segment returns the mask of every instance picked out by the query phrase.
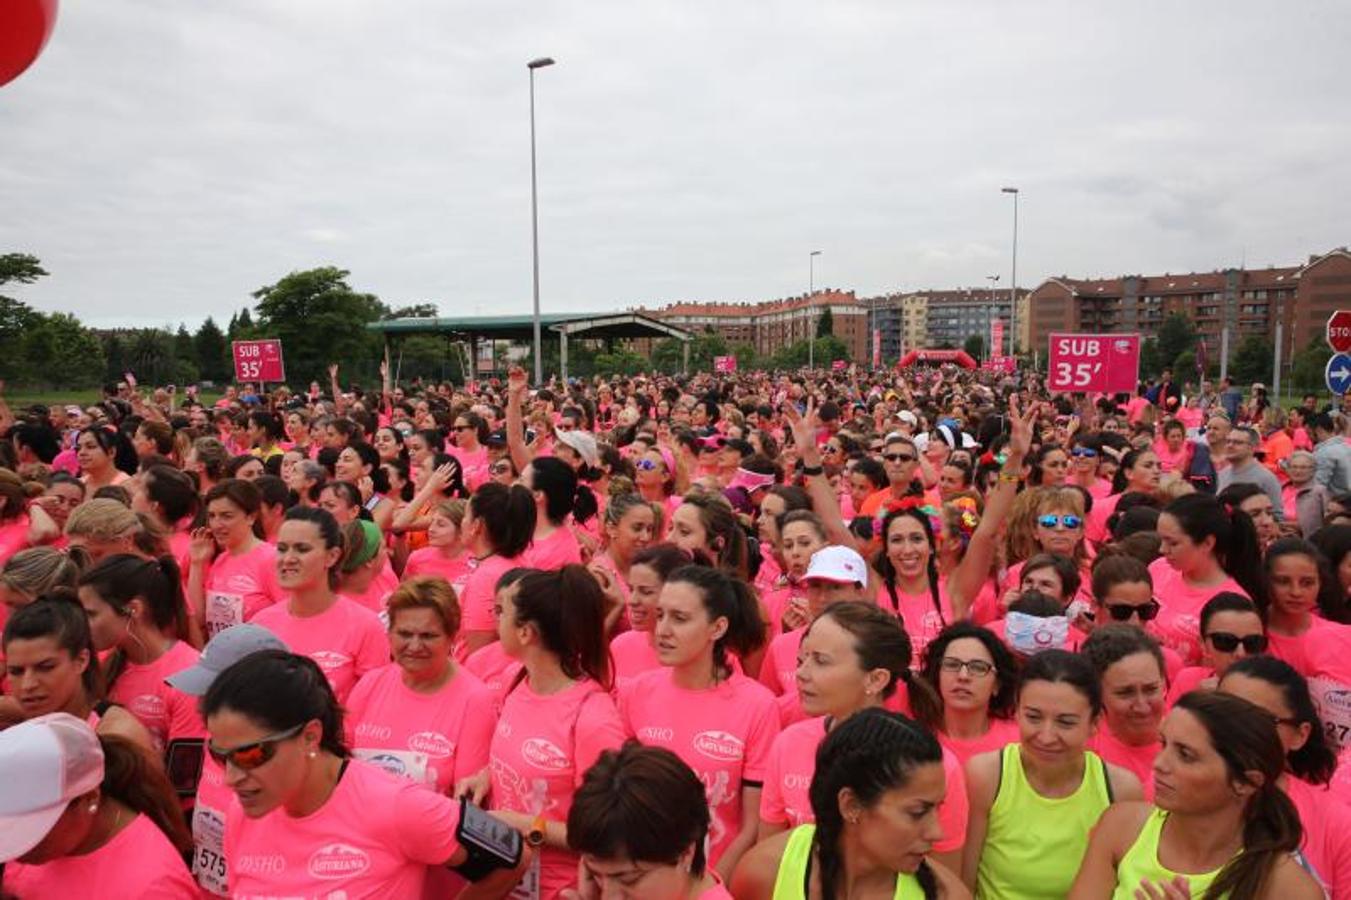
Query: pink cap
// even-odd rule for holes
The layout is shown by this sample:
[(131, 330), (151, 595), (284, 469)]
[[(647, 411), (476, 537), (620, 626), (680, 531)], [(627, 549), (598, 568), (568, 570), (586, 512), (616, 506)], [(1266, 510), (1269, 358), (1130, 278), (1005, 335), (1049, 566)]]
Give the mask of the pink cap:
[(71, 801), (99, 787), (104, 777), (104, 754), (97, 735), (87, 723), (66, 713), (53, 713), (29, 720), (0, 732), (0, 770), (10, 774), (0, 780), (0, 863), (19, 858), (37, 846), (55, 825)]

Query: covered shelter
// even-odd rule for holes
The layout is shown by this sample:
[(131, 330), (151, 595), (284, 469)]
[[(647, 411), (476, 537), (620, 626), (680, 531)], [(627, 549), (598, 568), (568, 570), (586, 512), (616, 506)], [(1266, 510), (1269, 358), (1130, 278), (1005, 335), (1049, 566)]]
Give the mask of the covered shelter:
[[(387, 350), (401, 337), (413, 335), (442, 335), (449, 341), (463, 341), (469, 347), (468, 364), (464, 369), (477, 375), (478, 345), (482, 340), (533, 341), (534, 318), (530, 313), (521, 315), (399, 318), (368, 323), (367, 329), (382, 333)], [(690, 332), (650, 316), (634, 312), (621, 311), (606, 313), (553, 313), (539, 316), (543, 341), (553, 334), (559, 340), (561, 377), (567, 378), (569, 339), (591, 339), (675, 338), (683, 343), (684, 368), (688, 370)]]

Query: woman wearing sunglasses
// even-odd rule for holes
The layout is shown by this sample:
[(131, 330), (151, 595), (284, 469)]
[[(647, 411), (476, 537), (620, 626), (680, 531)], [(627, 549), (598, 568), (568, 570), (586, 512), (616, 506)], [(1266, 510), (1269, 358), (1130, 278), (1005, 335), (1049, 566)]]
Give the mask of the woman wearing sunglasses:
[(466, 412), (456, 417), (452, 429), (453, 444), (449, 449), (449, 453), (457, 459), (464, 476), (464, 484), (471, 491), (489, 479), (489, 453), (484, 444), (488, 437), (488, 425), (483, 418), (472, 412)]
[(1075, 434), (1069, 451), (1070, 461), (1070, 473), (1066, 483), (1080, 487), (1088, 491), (1095, 504), (1112, 493), (1112, 482), (1099, 474), (1099, 464), (1102, 457), (1101, 445), (1096, 434)]
[(1081, 653), (1093, 666), (1099, 681), (1103, 706), (1103, 725), (1090, 742), (1092, 749), (1105, 760), (1133, 773), (1144, 787), (1146, 797), (1152, 796), (1151, 776), (1153, 761), (1159, 750), (1159, 729), (1164, 715), (1167, 685), (1164, 660), (1157, 641), (1137, 627), (1114, 624), (1097, 628), (1084, 643)]
[[(1088, 552), (1085, 542), (1084, 496), (1079, 489), (1070, 487), (1038, 489), (1032, 536), (1039, 553), (1056, 555), (1072, 560), (1080, 572), (1078, 599), (1089, 605), (1092, 601), (1088, 586), (1091, 580)], [(1021, 586), (1025, 560), (1013, 560), (1004, 581), (1004, 591), (1018, 590)]]
[(1184, 668), (1171, 681), (1167, 704), (1170, 708), (1184, 694), (1195, 689), (1213, 690), (1232, 664), (1244, 658), (1266, 653), (1268, 642), (1263, 622), (1256, 605), (1248, 598), (1232, 592), (1221, 592), (1205, 604), (1200, 615), (1200, 630), (1203, 649), (1201, 665)]
[(1276, 719), (1278, 735), (1286, 753), (1286, 772), (1278, 781), (1296, 807), (1305, 832), (1300, 851), (1301, 858), (1333, 898), (1351, 897), (1351, 810), (1345, 806), (1344, 796), (1328, 789), (1338, 761), (1325, 735), (1306, 680), (1286, 663), (1271, 657), (1254, 657), (1237, 660), (1220, 680), (1219, 691), (1243, 698), (1267, 711)]
[[(321, 669), (310, 658), (273, 649), (250, 654), (221, 673), (206, 691), (202, 705), (210, 737), (207, 751), (225, 769), (226, 781), (238, 801), (227, 813), (224, 843), (233, 896), (307, 896), (314, 891), (316, 877), (322, 878), (325, 892), (349, 896), (420, 897), (429, 866), (461, 866), (470, 856), (456, 839), (457, 801), (351, 757), (343, 736), (341, 708)], [(500, 883), (503, 895), (519, 873), (500, 869), (475, 886), (483, 890)]]

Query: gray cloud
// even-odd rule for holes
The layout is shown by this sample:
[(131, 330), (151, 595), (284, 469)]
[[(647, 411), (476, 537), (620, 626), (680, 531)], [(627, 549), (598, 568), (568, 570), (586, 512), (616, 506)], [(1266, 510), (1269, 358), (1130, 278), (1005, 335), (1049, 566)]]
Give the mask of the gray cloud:
[(1319, 0), (1288, 10), (1250, 0), (1115, 5), (1054, 2), (644, 2), (471, 3), (240, 0), (210, 5), (151, 0), (67, 3), (44, 58), (0, 93), (0, 249), (37, 253), (54, 275), (18, 294), (41, 309), (67, 309), (92, 322), (157, 324), (229, 316), (257, 288), (296, 268), (332, 263), (352, 269), (352, 283), (394, 304), (434, 299), (445, 312), (527, 311), (530, 291), (527, 58), (549, 53), (560, 65), (537, 74), (543, 295), (546, 308), (581, 310), (690, 299), (761, 299), (805, 290), (808, 250), (822, 248), (816, 282), (871, 293), (915, 287), (984, 286), (986, 274), (1007, 273), (1011, 208), (1001, 184), (1021, 187), (1020, 283), (1059, 273), (1086, 275), (1211, 268), (1239, 261), (1285, 263), (1346, 242), (1351, 182), (1343, 176), (1351, 135), (1343, 104), (1351, 8)]

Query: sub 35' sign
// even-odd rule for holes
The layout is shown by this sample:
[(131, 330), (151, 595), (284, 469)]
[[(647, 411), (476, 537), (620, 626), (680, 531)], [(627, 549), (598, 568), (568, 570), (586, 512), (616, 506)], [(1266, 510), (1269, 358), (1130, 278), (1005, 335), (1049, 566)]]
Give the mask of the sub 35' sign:
[(1092, 393), (1134, 392), (1138, 381), (1140, 346), (1140, 336), (1136, 334), (1072, 334), (1054, 333), (1050, 335), (1048, 389), (1055, 391)]

